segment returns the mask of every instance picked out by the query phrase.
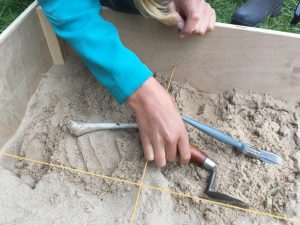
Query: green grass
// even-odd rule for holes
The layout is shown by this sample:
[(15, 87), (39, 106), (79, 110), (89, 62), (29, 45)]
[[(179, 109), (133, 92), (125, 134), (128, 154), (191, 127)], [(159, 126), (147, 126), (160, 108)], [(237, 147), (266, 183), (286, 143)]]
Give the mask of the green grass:
[[(275, 18), (269, 18), (263, 23), (261, 27), (268, 29), (278, 30), (283, 31), (296, 33), (300, 33), (300, 23), (296, 26), (292, 27), (289, 25), (291, 20), (293, 16), (294, 11), (297, 4), (298, 0), (285, 0), (283, 9), (282, 10), (281, 15)], [(33, 0), (0, 0), (0, 33), (28, 6)], [(232, 13), (245, 1), (241, 0), (208, 0), (217, 13), (217, 22), (230, 23)]]
[(33, 1), (34, 0), (0, 0), (0, 33), (23, 11), (27, 8), (26, 7), (30, 5)]
[[(285, 0), (284, 3), (281, 13), (278, 17), (271, 17), (266, 20), (262, 25), (261, 27), (263, 28), (282, 31), (297, 33), (300, 33), (300, 23), (296, 26), (290, 26), (290, 21), (292, 20), (296, 6), (299, 1), (297, 0)], [(242, 0), (208, 0), (208, 1), (215, 10), (217, 15), (217, 21), (220, 22), (226, 23), (230, 23), (233, 12), (245, 2)]]

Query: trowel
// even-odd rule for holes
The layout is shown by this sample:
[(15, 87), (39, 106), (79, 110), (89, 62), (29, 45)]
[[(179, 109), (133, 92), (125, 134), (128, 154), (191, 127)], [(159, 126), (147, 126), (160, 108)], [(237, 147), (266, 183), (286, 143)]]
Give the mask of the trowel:
[(235, 197), (230, 196), (230, 195), (218, 192), (215, 191), (215, 184), (217, 176), (217, 166), (215, 162), (207, 156), (204, 152), (200, 150), (196, 147), (194, 145), (190, 144), (191, 156), (191, 162), (204, 168), (211, 172), (210, 176), (208, 180), (208, 185), (206, 189), (205, 194), (212, 199), (214, 199), (226, 204), (233, 205), (245, 208), (249, 208), (249, 205), (241, 200)]
[[(215, 191), (215, 183), (217, 175), (217, 167), (216, 163), (212, 160), (203, 152), (193, 145), (190, 145), (191, 155), (191, 162), (196, 164), (206, 169), (211, 172), (208, 182), (208, 185), (205, 194), (212, 199), (214, 199), (224, 203), (241, 207), (246, 208), (248, 207), (248, 204), (239, 199), (226, 194)], [(101, 130), (112, 129), (126, 129), (137, 128), (137, 125), (134, 123), (130, 124), (126, 123), (83, 123), (70, 120), (68, 124), (68, 128), (71, 134), (76, 136), (80, 136), (88, 133)]]

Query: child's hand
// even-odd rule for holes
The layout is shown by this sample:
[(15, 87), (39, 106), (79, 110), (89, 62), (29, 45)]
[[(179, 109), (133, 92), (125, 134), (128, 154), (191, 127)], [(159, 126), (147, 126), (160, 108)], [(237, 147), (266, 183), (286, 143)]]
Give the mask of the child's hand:
[(169, 5), (171, 12), (174, 13), (178, 28), (180, 29), (180, 37), (183, 38), (192, 34), (196, 34), (203, 35), (213, 30), (215, 25), (216, 19), (216, 15), (215, 10), (211, 8), (211, 6), (203, 0), (172, 0)]
[(180, 163), (185, 164), (189, 162), (191, 155), (189, 144), (188, 135), (175, 103), (172, 98), (162, 86), (151, 76), (133, 95), (132, 93), (127, 102), (134, 112), (136, 116), (136, 120), (139, 130), (144, 151), (145, 159), (149, 161), (154, 160), (157, 166), (161, 167), (165, 166), (166, 161), (175, 161), (178, 152), (180, 156)]

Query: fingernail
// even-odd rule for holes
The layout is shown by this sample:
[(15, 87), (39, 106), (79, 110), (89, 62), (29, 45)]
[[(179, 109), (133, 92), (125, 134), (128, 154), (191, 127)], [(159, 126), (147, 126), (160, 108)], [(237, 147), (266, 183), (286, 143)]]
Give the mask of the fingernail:
[(153, 161), (154, 160), (154, 156), (153, 152), (149, 152), (148, 156), (146, 160), (149, 161)]
[(184, 22), (183, 21), (179, 21), (177, 24), (178, 29), (181, 30), (182, 30), (184, 26)]

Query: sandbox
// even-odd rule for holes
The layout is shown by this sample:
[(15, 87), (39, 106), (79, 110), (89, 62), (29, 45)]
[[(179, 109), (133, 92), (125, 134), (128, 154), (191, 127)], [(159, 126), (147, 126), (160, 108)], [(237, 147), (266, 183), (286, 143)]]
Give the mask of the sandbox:
[(176, 31), (142, 17), (117, 13), (107, 9), (103, 10), (104, 16), (118, 27), (121, 38), (126, 45), (137, 53), (150, 68), (162, 75), (157, 78), (164, 84), (172, 65), (176, 64), (176, 71), (170, 90), (181, 113), (213, 126), (256, 147), (272, 151), (282, 156), (283, 164), (279, 166), (269, 165), (240, 154), (229, 147), (210, 138), (191, 127), (187, 126), (191, 143), (195, 144), (217, 162), (219, 169), (217, 189), (240, 198), (249, 203), (251, 208), (245, 210), (211, 201), (204, 194), (208, 172), (192, 164), (181, 166), (176, 162), (168, 164), (164, 169), (157, 169), (151, 162), (145, 168), (138, 130), (106, 131), (93, 132), (80, 137), (74, 137), (68, 131), (66, 126), (69, 119), (86, 122), (134, 122), (134, 116), (126, 105), (118, 105), (109, 94), (90, 74), (76, 55), (63, 42), (53, 39), (47, 42), (43, 30), (48, 34), (46, 23), (41, 25), (36, 9), (37, 4), (33, 3), (0, 37), (1, 81), (1, 113), (0, 202), (0, 224), (238, 224), (292, 224), (300, 222), (300, 104), (300, 35), (227, 25), (218, 23), (216, 31), (202, 38), (193, 37), (184, 41), (177, 38)]

